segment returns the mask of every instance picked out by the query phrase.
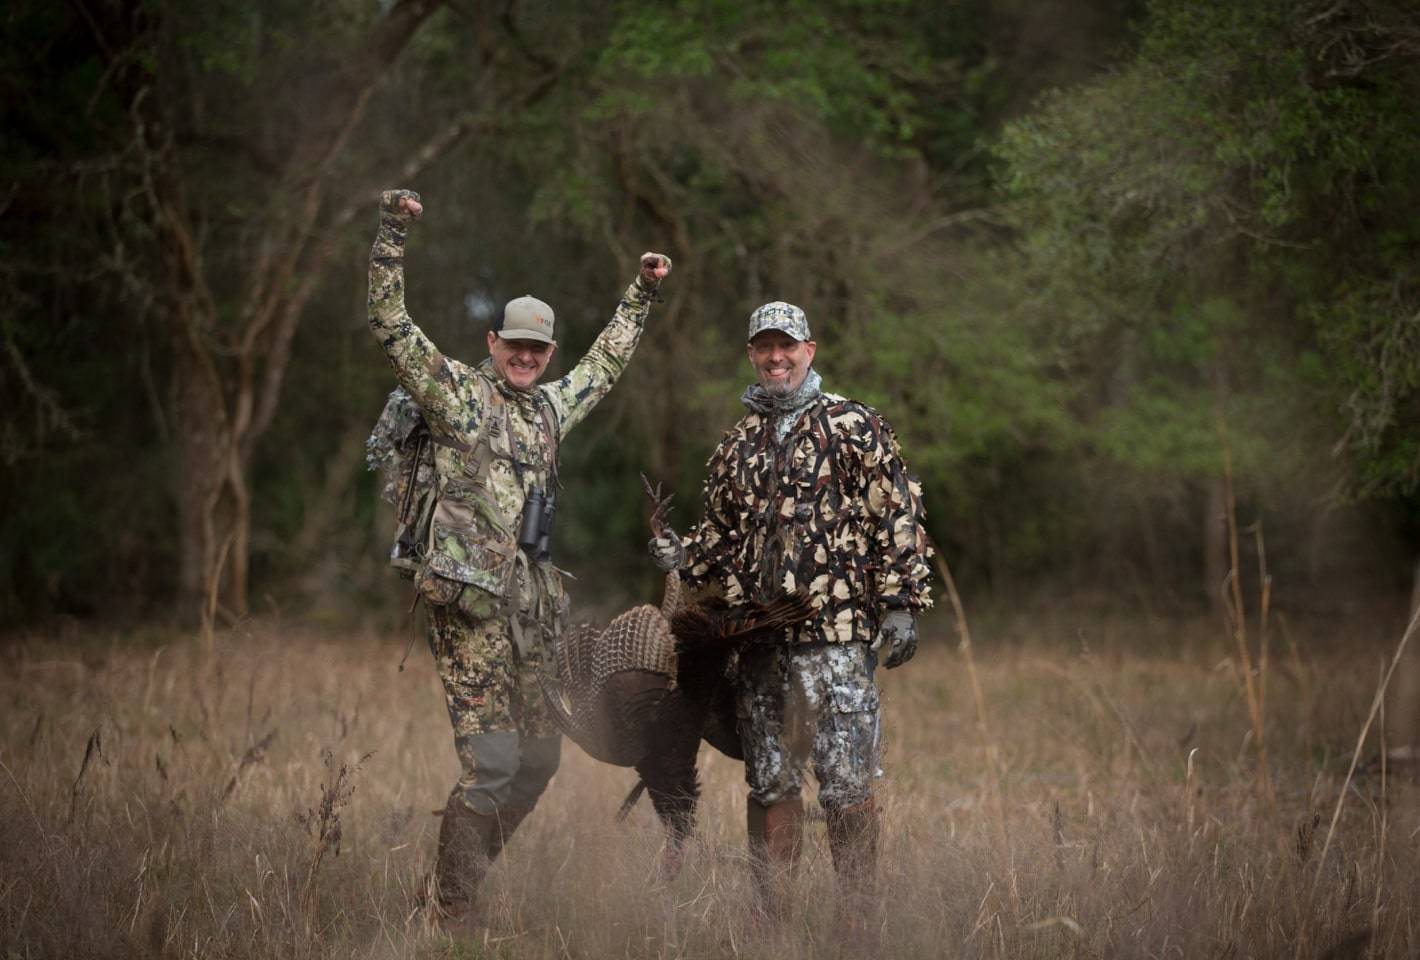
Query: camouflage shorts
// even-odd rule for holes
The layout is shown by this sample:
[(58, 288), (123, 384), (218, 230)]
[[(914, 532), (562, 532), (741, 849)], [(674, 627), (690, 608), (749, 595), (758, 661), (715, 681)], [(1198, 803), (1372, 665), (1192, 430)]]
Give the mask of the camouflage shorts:
[(470, 736), (487, 733), (516, 732), (526, 737), (548, 737), (559, 733), (550, 717), (536, 679), (548, 657), (536, 649), (522, 654), (516, 653), (507, 620), (497, 617), (474, 620), (452, 606), (429, 606), (428, 639), (443, 687), (456, 742), (462, 742)]
[(879, 696), (873, 677), (876, 657), (863, 642), (762, 647), (740, 655), (737, 707), (745, 755), (745, 774), (753, 799), (766, 806), (800, 794), (806, 767), (819, 783), (818, 802), (825, 807), (842, 807), (861, 803), (870, 796), (873, 779), (879, 774), (880, 744)]

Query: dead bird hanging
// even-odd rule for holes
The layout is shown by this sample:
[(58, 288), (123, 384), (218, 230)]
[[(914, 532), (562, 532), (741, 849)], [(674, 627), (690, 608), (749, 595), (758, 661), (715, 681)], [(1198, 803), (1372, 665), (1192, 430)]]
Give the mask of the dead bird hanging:
[[(567, 632), (556, 651), (557, 682), (539, 678), (553, 717), (564, 733), (594, 758), (613, 765), (634, 767), (641, 778), (622, 806), (623, 816), (645, 789), (668, 834), (664, 868), (671, 874), (679, 869), (684, 842), (692, 832), (699, 791), (696, 759), (701, 739), (732, 758), (743, 759), (735, 717), (732, 688), (723, 673), (731, 653), (742, 643), (777, 639), (783, 630), (809, 618), (815, 610), (807, 592), (788, 593), (767, 603), (731, 606), (721, 597), (686, 603), (677, 571), (667, 573), (662, 606), (642, 605), (618, 615), (603, 630), (584, 623)], [(653, 507), (649, 522), (654, 536), (665, 536), (663, 519), (671, 501), (642, 478)]]

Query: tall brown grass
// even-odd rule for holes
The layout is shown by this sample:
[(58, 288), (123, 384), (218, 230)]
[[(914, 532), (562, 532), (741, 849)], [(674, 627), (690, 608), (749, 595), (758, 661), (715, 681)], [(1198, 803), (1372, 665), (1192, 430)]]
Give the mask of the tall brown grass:
[[(705, 752), (701, 828), (683, 874), (670, 884), (656, 878), (659, 829), (644, 802), (623, 826), (613, 816), (634, 774), (592, 762), (571, 746), (548, 795), (489, 876), (490, 929), (478, 943), (450, 944), (426, 924), (418, 907), (443, 800), (457, 770), (439, 686), (419, 649), (400, 674), (401, 639), (363, 635), (335, 638), (255, 626), (204, 641), (176, 637), (163, 646), (116, 637), (60, 645), (35, 638), (0, 650), (0, 957), (208, 957), (809, 958), (847, 955), (832, 936), (833, 876), (820, 824), (812, 824), (793, 920), (774, 933), (750, 925), (740, 765)], [(984, 745), (976, 704), (946, 622), (930, 623), (919, 657), (906, 668), (881, 674), (886, 715), (883, 876), (883, 957), (1405, 957), (1420, 954), (1420, 790), (1404, 772), (1365, 763), (1378, 750), (1385, 714), (1376, 714), (1342, 805), (1337, 802), (1393, 641), (1322, 652), (1299, 625), (1290, 625), (1292, 657), (1271, 663), (1264, 722), (1272, 803), (1257, 788), (1256, 715), (1239, 683), (1231, 637), (1180, 633), (1175, 653), (1132, 654), (1127, 627), (1074, 624), (1068, 637), (978, 635), (975, 664), (992, 740)], [(1003, 857), (1001, 815), (1013, 850)]]

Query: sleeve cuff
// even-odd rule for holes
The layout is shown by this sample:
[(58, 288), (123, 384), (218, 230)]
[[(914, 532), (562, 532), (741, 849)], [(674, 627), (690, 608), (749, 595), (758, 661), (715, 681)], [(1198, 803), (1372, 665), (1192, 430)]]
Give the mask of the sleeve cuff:
[(636, 292), (634, 298), (639, 302), (647, 304), (661, 301), (658, 295), (659, 281), (646, 281), (639, 272), (628, 288), (628, 297), (632, 298), (632, 291)]

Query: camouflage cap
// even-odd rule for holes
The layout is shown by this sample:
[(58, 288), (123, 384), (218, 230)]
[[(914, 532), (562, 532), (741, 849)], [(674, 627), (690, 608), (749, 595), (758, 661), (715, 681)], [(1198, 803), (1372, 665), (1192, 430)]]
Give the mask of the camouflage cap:
[(797, 306), (781, 301), (774, 301), (760, 306), (751, 314), (748, 330), (747, 340), (751, 340), (758, 334), (766, 330), (779, 330), (799, 341), (808, 341), (812, 339), (807, 319), (803, 310)]
[(527, 295), (508, 301), (500, 318), (495, 319), (492, 329), (500, 338), (514, 340), (532, 340), (550, 343), (554, 342), (554, 329), (555, 315), (550, 306), (535, 297)]

